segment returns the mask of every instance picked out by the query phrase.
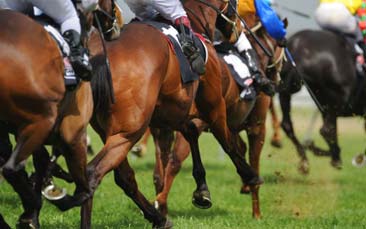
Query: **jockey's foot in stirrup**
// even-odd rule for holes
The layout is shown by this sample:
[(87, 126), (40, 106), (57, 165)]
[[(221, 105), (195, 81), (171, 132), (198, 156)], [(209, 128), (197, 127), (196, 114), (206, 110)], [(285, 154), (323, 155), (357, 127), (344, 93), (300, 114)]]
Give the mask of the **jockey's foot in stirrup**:
[[(33, 7), (36, 7), (53, 20), (60, 25), (61, 32), (70, 47), (70, 53), (69, 58), (72, 66), (77, 76), (84, 80), (90, 80), (92, 75), (92, 67), (89, 62), (87, 49), (83, 45), (80, 38), (81, 30), (80, 21), (76, 10), (71, 0), (54, 0), (50, 1), (40, 0), (2, 0), (0, 3), (0, 8), (5, 8), (27, 13), (31, 10), (33, 11)], [(88, 8), (92, 8), (91, 6), (97, 4), (98, 0), (83, 0), (83, 4), (84, 8), (88, 3)]]
[(205, 67), (205, 63), (203, 57), (199, 54), (199, 50), (200, 51), (193, 41), (194, 34), (191, 27), (190, 22), (184, 9), (180, 1), (178, 0), (126, 0), (126, 2), (130, 8), (135, 14), (137, 18), (144, 20), (149, 19), (154, 19), (158, 13), (166, 19), (172, 22), (179, 32), (180, 34), (180, 40), (183, 52), (189, 61), (193, 71), (200, 75), (204, 74), (206, 70)]

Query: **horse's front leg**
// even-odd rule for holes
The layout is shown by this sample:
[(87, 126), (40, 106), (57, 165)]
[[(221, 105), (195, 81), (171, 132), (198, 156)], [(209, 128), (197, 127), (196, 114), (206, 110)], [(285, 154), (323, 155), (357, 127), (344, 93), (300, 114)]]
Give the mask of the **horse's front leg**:
[(198, 138), (200, 134), (199, 130), (194, 123), (195, 122), (190, 122), (183, 128), (181, 132), (185, 138), (189, 143), (191, 149), (193, 168), (192, 174), (195, 180), (197, 187), (193, 194), (192, 202), (196, 207), (206, 209), (212, 206), (211, 198), (210, 194), (206, 180), (206, 174), (205, 169), (202, 163), (198, 142)]
[(274, 100), (272, 96), (271, 98), (270, 106), (269, 108), (271, 116), (272, 123), (273, 135), (271, 139), (271, 145), (277, 148), (281, 148), (282, 146), (281, 138), (280, 133), (280, 123), (277, 114), (274, 104)]
[(290, 139), (295, 146), (297, 150), (297, 152), (301, 160), (298, 167), (299, 171), (303, 174), (308, 174), (309, 172), (309, 165), (308, 158), (307, 158), (304, 146), (302, 145), (295, 134), (291, 117), (291, 94), (287, 93), (284, 93), (280, 92), (280, 97), (279, 95), (282, 113), (283, 115), (281, 125), (282, 128), (286, 134)]
[(121, 187), (124, 191), (137, 205), (143, 212), (144, 217), (149, 221), (153, 223), (153, 228), (158, 228), (165, 229), (172, 228), (172, 223), (158, 211), (154, 207), (144, 196), (138, 189), (137, 183), (136, 181), (134, 172), (130, 166), (128, 162), (127, 157), (120, 165), (119, 167), (114, 170), (114, 175), (116, 184)]
[(164, 186), (165, 168), (168, 162), (169, 158), (171, 154), (171, 149), (174, 139), (174, 133), (172, 130), (168, 129), (163, 129), (151, 128), (151, 133), (153, 137), (155, 145), (155, 155), (156, 159), (154, 172), (153, 177), (153, 179), (155, 187), (156, 194), (158, 194), (163, 191)]
[[(269, 107), (271, 98), (261, 93), (258, 97), (255, 106), (250, 115), (247, 129), (249, 146), (249, 155), (250, 163), (251, 167), (255, 170), (257, 174), (260, 174), (260, 157), (264, 143), (266, 130), (265, 125), (266, 117)], [(259, 195), (259, 186), (257, 185), (252, 186), (248, 187), (252, 194), (252, 214), (254, 218), (260, 218), (261, 216), (260, 210)]]
[(164, 216), (166, 216), (168, 212), (168, 206), (167, 202), (168, 196), (174, 180), (176, 176), (179, 172), (181, 168), (183, 161), (189, 156), (190, 150), (190, 146), (183, 136), (180, 132), (176, 132), (176, 137), (174, 147), (172, 153), (169, 157), (169, 159), (165, 168), (164, 174), (164, 185), (162, 191), (156, 196), (155, 205)]

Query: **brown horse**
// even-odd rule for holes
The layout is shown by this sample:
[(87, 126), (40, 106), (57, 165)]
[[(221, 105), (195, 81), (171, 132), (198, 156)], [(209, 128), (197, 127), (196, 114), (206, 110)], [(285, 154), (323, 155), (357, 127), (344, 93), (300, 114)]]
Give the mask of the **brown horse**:
[[(0, 10), (0, 25), (2, 29), (0, 36), (0, 79), (1, 85), (0, 100), (2, 109), (0, 109), (1, 130), (1, 142), (7, 144), (6, 148), (8, 152), (2, 153), (0, 161), (6, 162), (2, 168), (4, 177), (20, 196), (24, 210), (19, 219), (18, 226), (22, 227), (39, 228), (38, 216), (42, 204), (40, 191), (42, 182), (38, 182), (33, 188), (24, 167), (26, 159), (35, 151), (34, 155), (44, 155), (43, 144), (51, 144), (62, 149), (70, 172), (76, 184), (75, 196), (69, 197), (70, 203), (66, 208), (79, 205), (87, 199), (90, 191), (86, 173), (86, 127), (92, 115), (93, 103), (90, 82), (81, 82), (75, 90), (66, 93), (63, 77), (64, 73), (63, 58), (56, 43), (43, 27), (30, 18), (20, 13), (7, 10)], [(16, 144), (13, 151), (10, 144), (8, 133), (16, 134)], [(44, 169), (38, 163), (39, 181), (43, 179)], [(2, 225), (6, 224), (1, 216)]]
[[(226, 104), (221, 92), (221, 71), (218, 58), (214, 49), (211, 45), (207, 44), (209, 55), (206, 74), (201, 76), (199, 88), (196, 81), (183, 85), (180, 76), (179, 63), (164, 36), (154, 28), (144, 23), (132, 23), (125, 26), (119, 39), (107, 44), (108, 55), (110, 62), (116, 101), (113, 105), (108, 95), (109, 86), (99, 87), (92, 82), (95, 98), (102, 97), (106, 101), (95, 104), (95, 110), (91, 123), (105, 144), (101, 151), (88, 165), (88, 171), (91, 187), (94, 192), (105, 174), (114, 169), (115, 174), (115, 181), (140, 208), (143, 212), (145, 217), (156, 227), (171, 227), (170, 222), (150, 204), (143, 195), (139, 192), (133, 171), (126, 158), (128, 152), (135, 143), (142, 137), (148, 126), (177, 130), (181, 132), (189, 139), (191, 135), (191, 123), (194, 98), (198, 109), (203, 118), (209, 125), (212, 131), (223, 147), (232, 157), (244, 182), (255, 185), (259, 183), (259, 178), (241, 156), (226, 123)], [(90, 227), (92, 199), (82, 207), (82, 214), (85, 227)], [(98, 65), (102, 57), (98, 55), (91, 60), (96, 68), (98, 76), (94, 77), (95, 81), (101, 80), (101, 75), (105, 74), (103, 66)], [(224, 9), (227, 5), (227, 1), (213, 1), (219, 9)], [(217, 15), (216, 11), (211, 9), (210, 15)], [(198, 145), (195, 141), (194, 149), (198, 151)], [(91, 41), (91, 45), (97, 42)]]
[[(222, 59), (220, 62), (222, 69), (222, 88), (227, 107), (227, 120), (229, 127), (235, 135), (244, 153), (246, 149), (244, 142), (240, 139), (239, 132), (244, 129), (248, 132), (249, 144), (250, 162), (254, 169), (259, 173), (259, 158), (263, 144), (265, 135), (265, 120), (268, 109), (270, 97), (260, 93), (255, 102), (241, 101), (239, 99), (240, 88), (238, 87), (225, 63)], [(152, 130), (156, 147), (156, 154), (157, 164), (154, 175), (154, 182), (156, 186), (157, 195), (156, 200), (156, 205), (163, 214), (167, 214), (167, 198), (174, 178), (179, 171), (182, 163), (189, 154), (189, 146), (180, 133), (176, 133), (176, 142), (172, 151), (171, 150), (171, 141), (174, 137), (172, 133), (163, 133), (159, 130)], [(261, 60), (262, 68), (266, 70), (268, 77), (273, 78), (280, 70), (282, 63), (283, 52), (276, 48), (276, 42), (269, 37), (258, 23), (258, 19), (253, 15), (247, 15), (246, 20), (249, 25), (253, 25), (255, 32), (267, 49), (271, 50), (274, 55), (274, 59), (269, 59), (258, 45), (254, 45)], [(260, 218), (258, 191), (260, 186), (256, 185), (249, 187), (246, 183), (242, 189), (246, 193), (252, 190), (253, 208), (253, 217)], [(200, 186), (207, 186), (204, 176), (204, 171), (200, 171), (201, 177), (197, 177), (201, 162), (199, 158), (192, 151), (193, 167), (193, 174), (195, 177), (198, 190)], [(196, 190), (193, 195), (193, 204), (198, 207), (203, 208), (209, 208), (211, 204), (208, 188), (205, 196), (198, 196)], [(206, 123), (196, 119), (195, 124), (200, 132), (207, 128)], [(197, 31), (206, 31), (199, 25), (205, 25), (199, 21)], [(199, 14), (195, 14), (192, 18), (197, 18)], [(168, 156), (171, 152), (172, 156)]]

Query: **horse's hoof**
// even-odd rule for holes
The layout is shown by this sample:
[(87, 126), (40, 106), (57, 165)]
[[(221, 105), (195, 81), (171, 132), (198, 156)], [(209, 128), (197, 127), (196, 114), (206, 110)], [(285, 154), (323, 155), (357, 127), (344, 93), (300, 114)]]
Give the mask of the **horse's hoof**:
[(173, 228), (173, 223), (168, 219), (166, 219), (166, 221), (160, 225), (153, 225), (153, 227), (151, 228), (156, 229), (169, 229)]
[(301, 174), (306, 175), (310, 174), (309, 173), (309, 164), (307, 160), (304, 160), (300, 161), (298, 168), (298, 170)]
[(196, 207), (202, 209), (207, 209), (211, 207), (212, 205), (210, 194), (211, 193), (207, 190), (199, 191), (201, 190), (197, 190), (193, 193), (192, 204)]
[(276, 140), (275, 139), (271, 140), (271, 145), (276, 148), (282, 148), (282, 144), (280, 140)]
[(250, 194), (251, 190), (250, 191), (250, 186), (249, 186), (245, 184), (241, 187), (240, 192), (240, 194)]
[[(366, 164), (366, 155), (363, 153), (359, 154), (358, 154), (352, 158), (352, 165), (356, 167), (361, 168), (365, 166)], [(1, 182), (1, 178), (0, 176), (0, 180)]]
[(39, 225), (38, 225), (31, 220), (30, 219), (24, 220), (26, 219), (20, 219), (16, 225), (16, 228), (19, 229), (38, 229), (39, 227)]
[(335, 168), (339, 170), (342, 169), (342, 164), (341, 160), (331, 160), (331, 165)]
[(52, 183), (51, 184), (45, 187), (42, 191), (42, 195), (48, 200), (58, 200), (62, 199), (66, 196), (67, 192), (65, 188), (61, 188), (56, 186)]

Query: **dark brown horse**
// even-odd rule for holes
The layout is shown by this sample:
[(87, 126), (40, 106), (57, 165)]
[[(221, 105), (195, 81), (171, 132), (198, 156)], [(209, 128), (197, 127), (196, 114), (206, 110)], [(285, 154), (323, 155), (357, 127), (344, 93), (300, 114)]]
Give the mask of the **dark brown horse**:
[[(102, 97), (106, 101), (95, 104), (95, 111), (91, 123), (102, 139), (105, 144), (101, 151), (88, 165), (88, 171), (91, 187), (94, 192), (105, 174), (114, 169), (115, 181), (140, 208), (143, 212), (145, 217), (156, 227), (170, 227), (171, 223), (147, 201), (145, 197), (139, 192), (133, 171), (126, 158), (127, 154), (132, 147), (142, 136), (149, 125), (158, 128), (167, 128), (180, 131), (190, 140), (192, 114), (196, 114), (193, 104), (195, 98), (198, 110), (202, 117), (209, 125), (212, 131), (226, 152), (230, 153), (244, 182), (255, 185), (261, 180), (240, 155), (234, 139), (226, 123), (226, 106), (225, 101), (221, 93), (222, 89), (220, 64), (213, 47), (207, 42), (209, 55), (206, 74), (201, 76), (199, 88), (196, 81), (183, 85), (180, 76), (179, 63), (164, 36), (152, 26), (142, 23), (132, 23), (125, 26), (119, 39), (107, 44), (108, 55), (110, 62), (116, 101), (113, 105), (107, 95), (109, 87), (99, 87), (93, 83), (94, 98)], [(85, 227), (90, 227), (92, 199), (84, 206), (82, 213)], [(99, 65), (102, 55), (96, 55), (92, 60), (98, 74), (93, 80), (100, 81), (105, 69)], [(218, 9), (224, 9), (227, 4), (227, 1), (210, 1), (215, 3)], [(212, 9), (209, 14), (217, 16), (217, 11)], [(193, 148), (198, 151), (198, 145), (195, 141)]]
[[(249, 141), (250, 162), (254, 169), (259, 173), (259, 159), (265, 136), (265, 120), (268, 109), (270, 97), (260, 93), (255, 102), (241, 101), (239, 99), (240, 88), (234, 80), (225, 62), (221, 59), (220, 64), (222, 71), (222, 85), (223, 93), (226, 103), (227, 122), (229, 127), (236, 139), (244, 154), (246, 150), (245, 144), (241, 139), (239, 135), (240, 131), (245, 129), (248, 133)], [(174, 178), (179, 171), (182, 163), (189, 154), (190, 149), (188, 144), (184, 139), (180, 133), (176, 133), (176, 143), (171, 151), (172, 140), (174, 137), (172, 133), (152, 129), (152, 131), (156, 145), (157, 163), (154, 176), (154, 182), (156, 186), (157, 195), (156, 200), (156, 206), (165, 214), (167, 214), (167, 198)], [(276, 42), (269, 37), (258, 23), (258, 19), (253, 15), (247, 15), (246, 20), (249, 25), (255, 26), (254, 31), (267, 48), (272, 51), (274, 55), (274, 59), (269, 59), (258, 45), (254, 41), (253, 43), (261, 59), (262, 69), (266, 69), (267, 75), (272, 78), (279, 72), (282, 64), (283, 51), (277, 48)], [(193, 172), (197, 185), (197, 189), (193, 195), (193, 204), (198, 207), (203, 208), (209, 208), (211, 205), (210, 197), (204, 176), (205, 172), (200, 169), (201, 162), (199, 157), (192, 151), (193, 167)], [(248, 186), (244, 181), (243, 191), (246, 192), (252, 191), (253, 207), (253, 216), (259, 219), (260, 215), (258, 193), (259, 185)], [(195, 124), (198, 129), (197, 136), (202, 131), (207, 128), (206, 124), (200, 120), (196, 119)], [(201, 21), (207, 21), (203, 14), (200, 22), (194, 25), (197, 31), (203, 32), (208, 31), (199, 26), (206, 25)], [(207, 191), (201, 195), (196, 191), (205, 186)], [(197, 13), (191, 18), (199, 18)], [(191, 9), (193, 6), (185, 6)], [(196, 11), (190, 10), (191, 13)]]
[[(2, 170), (5, 178), (20, 196), (24, 210), (19, 219), (19, 227), (39, 228), (38, 216), (42, 204), (40, 192), (44, 171), (43, 165), (35, 163), (39, 178), (34, 188), (30, 185), (30, 181), (24, 167), (26, 160), (34, 151), (34, 155), (45, 155), (43, 144), (51, 144), (62, 149), (70, 172), (77, 187), (74, 196), (69, 196), (69, 205), (64, 209), (82, 204), (89, 196), (89, 186), (86, 174), (86, 127), (92, 115), (93, 103), (90, 82), (81, 82), (75, 90), (66, 93), (63, 76), (64, 72), (63, 58), (56, 43), (43, 27), (30, 18), (20, 13), (7, 10), (0, 10), (0, 25), (2, 31), (0, 35), (0, 74), (1, 90), (0, 95), (1, 107), (0, 111), (1, 129), (1, 142), (5, 143), (7, 152), (1, 154), (1, 160), (4, 164)], [(16, 144), (13, 151), (9, 139), (8, 133), (14, 133), (16, 137)]]
[[(283, 119), (281, 125), (286, 134), (291, 140), (295, 146), (300, 159), (299, 168), (302, 173), (309, 173), (309, 166), (306, 154), (306, 149), (311, 150), (317, 156), (331, 156), (331, 165), (340, 170), (342, 165), (337, 133), (337, 117), (348, 117), (361, 116), (365, 117), (366, 106), (365, 97), (366, 92), (365, 87), (365, 78), (357, 73), (355, 57), (359, 54), (357, 54), (352, 43), (342, 36), (330, 31), (304, 30), (295, 34), (289, 39), (288, 46), (297, 64), (297, 70), (289, 63), (285, 65), (282, 74), (283, 78), (283, 82), (280, 89), (280, 102), (283, 115)], [(300, 142), (295, 133), (291, 117), (291, 96), (300, 90), (303, 81), (307, 84), (307, 88), (311, 93), (312, 98), (316, 103), (322, 116), (323, 122), (320, 132), (328, 146), (328, 149), (323, 149), (311, 143), (304, 145)]]

